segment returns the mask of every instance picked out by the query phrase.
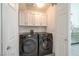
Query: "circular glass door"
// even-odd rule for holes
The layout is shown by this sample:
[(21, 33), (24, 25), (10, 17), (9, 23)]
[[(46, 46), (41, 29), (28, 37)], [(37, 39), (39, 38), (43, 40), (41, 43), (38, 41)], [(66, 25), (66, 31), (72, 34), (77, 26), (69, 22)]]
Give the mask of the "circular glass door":
[(46, 39), (45, 39), (41, 41), (43, 42), (42, 43), (41, 47), (46, 50), (48, 50), (49, 49), (51, 45), (49, 44), (51, 43), (50, 40)]
[(31, 53), (35, 51), (37, 47), (36, 46), (36, 41), (31, 39), (27, 39), (29, 40), (25, 40), (23, 44), (23, 49), (24, 53)]

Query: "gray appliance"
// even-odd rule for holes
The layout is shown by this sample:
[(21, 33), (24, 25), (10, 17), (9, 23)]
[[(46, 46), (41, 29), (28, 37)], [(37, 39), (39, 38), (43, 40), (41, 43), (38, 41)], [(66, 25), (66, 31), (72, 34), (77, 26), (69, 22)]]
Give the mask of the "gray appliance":
[(20, 52), (19, 50), (20, 54), (19, 52), (20, 56), (37, 56), (38, 54), (38, 35), (32, 32), (31, 33), (21, 34), (20, 37), (19, 44), (19, 48)]
[(45, 55), (52, 54), (53, 48), (53, 40), (52, 33), (39, 33), (39, 56), (41, 56)]

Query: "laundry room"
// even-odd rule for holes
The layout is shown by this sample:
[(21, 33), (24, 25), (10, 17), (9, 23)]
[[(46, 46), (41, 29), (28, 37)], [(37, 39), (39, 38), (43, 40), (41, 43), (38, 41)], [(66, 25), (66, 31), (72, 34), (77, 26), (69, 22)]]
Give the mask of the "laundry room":
[[(60, 24), (60, 25), (59, 24), (63, 20), (59, 21), (60, 22), (56, 22), (56, 20), (57, 19), (57, 20), (58, 21), (58, 19), (59, 18), (59, 19), (63, 19), (62, 18), (63, 16), (59, 16), (61, 17), (56, 18), (58, 16), (56, 16), (57, 14), (56, 13), (65, 8), (64, 12), (60, 13), (61, 15), (65, 14), (66, 11), (67, 13), (67, 4), (64, 4), (64, 8), (63, 9), (63, 4), (59, 6), (57, 6), (57, 3), (45, 3), (47, 4), (41, 3), (27, 3), (23, 4), (25, 3), (20, 3), (19, 6), (19, 32), (21, 40), (20, 38), (19, 42), (20, 40), (19, 45), (20, 48), (19, 53), (20, 51), (19, 55), (24, 56), (32, 55), (33, 57), (33, 55), (38, 56), (44, 56), (48, 55), (50, 56), (54, 56), (59, 53), (59, 50), (57, 50), (59, 46), (57, 45), (57, 49), (56, 46), (56, 42), (55, 37), (56, 35), (55, 34), (57, 34), (61, 32), (61, 31), (62, 30), (57, 27), (57, 29), (56, 26), (57, 26), (59, 25), (59, 26), (60, 27), (61, 25), (63, 29), (62, 32), (65, 28)], [(37, 36), (35, 40), (36, 40), (36, 45), (34, 45), (34, 43), (32, 41), (28, 40), (30, 41), (27, 40), (34, 37), (33, 36)], [(64, 16), (64, 17), (68, 18), (67, 17), (67, 16)], [(60, 31), (58, 32), (56, 33), (56, 31)], [(34, 35), (32, 36), (32, 34), (36, 34)], [(61, 47), (62, 48), (61, 50), (61, 52), (63, 48)], [(61, 55), (62, 55), (62, 54), (60, 51)], [(35, 47), (36, 49), (33, 48)], [(54, 52), (56, 51), (57, 53)], [(58, 7), (58, 11), (57, 9)], [(58, 23), (58, 24), (58, 25), (56, 24)], [(63, 45), (62, 43), (61, 45)], [(64, 24), (64, 21), (63, 22)], [(58, 42), (57, 43), (58, 44)]]
[[(32, 34), (27, 34), (31, 32), (39, 35), (37, 36), (40, 37), (35, 40), (39, 40), (35, 42), (37, 42), (36, 51), (37, 51), (35, 55), (41, 55), (39, 56), (46, 55), (50, 55), (48, 54), (54, 55), (53, 48), (54, 50), (53, 45), (53, 37), (54, 29), (54, 25), (55, 21), (54, 23), (55, 17), (55, 5), (57, 4), (44, 4), (40, 3), (42, 4), (27, 3), (26, 4), (22, 3), (24, 4), (19, 4), (19, 32), (21, 36), (24, 35), (24, 36), (27, 35), (26, 37), (28, 38), (24, 38), (24, 40), (28, 40), (30, 37), (27, 36)], [(31, 45), (33, 45), (33, 42), (28, 41), (26, 44), (27, 44), (26, 47), (25, 51), (26, 51), (29, 52), (27, 51), (31, 52), (31, 50), (29, 50), (34, 48), (34, 46), (31, 47)], [(29, 53), (25, 53), (25, 52), (23, 54), (22, 50), (21, 51), (20, 50), (21, 54), (31, 55), (29, 54), (33, 55), (34, 54), (31, 54), (36, 52), (34, 50), (33, 52), (28, 54)], [(20, 49), (25, 49), (22, 47), (21, 47)], [(30, 46), (29, 48), (27, 45), (30, 44), (29, 46)], [(47, 35), (47, 39), (45, 39), (46, 37)], [(44, 46), (45, 48), (43, 51)], [(21, 40), (20, 44), (22, 42)]]
[(68, 39), (69, 39), (68, 35), (68, 31), (69, 15), (68, 17), (69, 13), (69, 8), (70, 4), (66, 3), (3, 3), (1, 4), (0, 5), (0, 14), (1, 20), (0, 18), (1, 23), (0, 26), (1, 24), (1, 28), (0, 32), (1, 30), (0, 48), (1, 46), (0, 50), (0, 54), (3, 56), (65, 56), (69, 55), (68, 49), (69, 51), (69, 45), (68, 47), (69, 42)]

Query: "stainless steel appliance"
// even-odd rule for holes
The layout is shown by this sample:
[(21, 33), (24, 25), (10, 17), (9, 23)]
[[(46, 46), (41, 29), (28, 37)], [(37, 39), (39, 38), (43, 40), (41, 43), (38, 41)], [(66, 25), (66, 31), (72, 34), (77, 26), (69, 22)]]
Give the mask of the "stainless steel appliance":
[(48, 55), (48, 54), (52, 54), (53, 48), (53, 40), (52, 33), (40, 33), (39, 36), (39, 56)]
[(20, 56), (37, 56), (38, 54), (38, 35), (33, 33), (27, 33), (25, 34), (21, 34), (20, 36), (20, 40), (19, 44), (20, 54), (19, 52)]
[(37, 32), (39, 33), (35, 33), (32, 31), (30, 31), (30, 33), (21, 34), (20, 36), (19, 45), (19, 50), (20, 54), (19, 52), (20, 56), (41, 56), (50, 54), (54, 53), (52, 52), (53, 50), (53, 37), (52, 33), (40, 32), (42, 33)]

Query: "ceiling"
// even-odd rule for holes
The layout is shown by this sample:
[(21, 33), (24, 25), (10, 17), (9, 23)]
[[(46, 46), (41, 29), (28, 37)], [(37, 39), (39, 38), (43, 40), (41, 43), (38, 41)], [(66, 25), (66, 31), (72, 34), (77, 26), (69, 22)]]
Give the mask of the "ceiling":
[[(33, 4), (35, 3), (20, 3), (19, 6), (19, 10), (22, 11), (32, 10), (35, 11), (44, 12), (49, 8), (50, 4), (46, 3), (44, 4), (46, 5), (41, 8), (38, 8), (38, 7)], [(52, 3), (52, 5), (53, 5), (53, 4)]]

